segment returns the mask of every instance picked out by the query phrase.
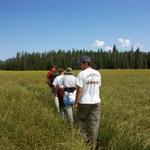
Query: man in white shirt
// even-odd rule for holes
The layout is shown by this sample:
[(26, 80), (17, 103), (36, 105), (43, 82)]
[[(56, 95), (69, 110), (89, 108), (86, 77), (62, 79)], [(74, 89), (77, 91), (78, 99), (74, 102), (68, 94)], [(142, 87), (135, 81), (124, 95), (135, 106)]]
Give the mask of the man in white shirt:
[(62, 80), (64, 75), (64, 71), (61, 67), (61, 69), (58, 69), (58, 71), (59, 75), (55, 78), (53, 82), (54, 90), (54, 94), (58, 97), (59, 103), (59, 111), (63, 119), (64, 117), (64, 107), (65, 107), (63, 99), (64, 95), (63, 85), (62, 84)]
[(74, 109), (77, 110), (77, 123), (80, 130), (87, 138), (88, 141), (87, 142), (91, 145), (92, 149), (95, 149), (96, 145), (96, 141), (98, 136), (99, 131), (100, 119), (100, 102), (101, 100), (99, 94), (99, 89), (101, 85), (101, 76), (99, 72), (95, 70), (91, 67), (91, 61), (90, 57), (86, 56), (82, 56), (79, 61), (80, 63), (80, 67), (82, 71), (80, 71), (77, 77), (77, 87), (76, 100), (74, 105)]

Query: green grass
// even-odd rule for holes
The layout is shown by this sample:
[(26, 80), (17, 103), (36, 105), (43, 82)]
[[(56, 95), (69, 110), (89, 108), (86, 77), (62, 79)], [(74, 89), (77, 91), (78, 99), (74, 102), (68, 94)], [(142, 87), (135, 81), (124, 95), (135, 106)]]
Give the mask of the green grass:
[[(49, 149), (52, 150), (89, 150), (88, 146), (84, 144), (83, 140), (76, 128), (71, 129), (69, 125), (61, 120), (56, 112), (51, 94), (48, 87), (45, 83), (46, 71), (0, 71), (0, 149), (5, 150), (7, 149), (12, 150), (21, 150), (19, 149), (28, 150), (32, 149), (41, 150), (45, 150)], [(101, 106), (101, 123), (98, 141), (99, 149), (126, 150), (146, 150), (150, 149), (150, 70), (101, 70), (102, 79), (101, 96), (102, 101)]]
[(0, 149), (7, 149), (14, 150), (18, 149), (18, 150), (22, 149), (26, 150), (31, 149), (41, 149), (45, 150), (49, 149), (56, 150), (66, 149), (70, 150), (83, 149), (81, 150), (87, 149), (81, 137), (78, 133), (76, 129), (70, 129), (70, 126), (61, 120), (58, 116), (54, 108), (54, 104), (52, 100), (52, 96), (50, 94), (49, 87), (45, 83), (45, 76), (46, 72), (13, 72), (0, 72), (0, 83), (1, 81), (0, 88)]
[(133, 149), (137, 150), (144, 149), (150, 149), (150, 70), (113, 70), (111, 71), (105, 70), (101, 72), (102, 76), (102, 81), (101, 96), (102, 100), (101, 117), (101, 126), (99, 138), (99, 143), (104, 149), (107, 148), (116, 150), (117, 149)]

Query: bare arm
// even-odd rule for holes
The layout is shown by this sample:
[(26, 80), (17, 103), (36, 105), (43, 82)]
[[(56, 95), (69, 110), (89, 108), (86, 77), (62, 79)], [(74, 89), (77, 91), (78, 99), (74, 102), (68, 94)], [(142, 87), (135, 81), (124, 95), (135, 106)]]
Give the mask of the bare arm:
[(77, 89), (75, 102), (73, 107), (75, 111), (77, 110), (78, 106), (78, 102), (81, 97), (82, 93), (82, 88), (78, 86), (77, 85)]

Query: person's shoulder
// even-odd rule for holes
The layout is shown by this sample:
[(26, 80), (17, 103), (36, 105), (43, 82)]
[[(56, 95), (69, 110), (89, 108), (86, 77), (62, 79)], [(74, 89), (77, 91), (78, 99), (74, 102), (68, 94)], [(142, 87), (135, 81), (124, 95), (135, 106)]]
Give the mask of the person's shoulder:
[(51, 71), (50, 70), (46, 73), (51, 74)]
[(95, 74), (99, 75), (100, 77), (100, 72), (97, 70), (93, 68), (91, 68), (91, 71)]
[(85, 69), (80, 71), (79, 73), (80, 77), (81, 75), (84, 76), (88, 74), (90, 72), (92, 72), (90, 71), (94, 69), (92, 68), (87, 68)]
[(94, 69), (93, 70), (99, 74), (101, 73), (97, 70), (95, 69)]
[(82, 77), (84, 73), (82, 69), (78, 74), (77, 77), (77, 79), (82, 78)]
[(98, 74), (100, 77), (100, 72), (97, 70), (95, 70), (96, 74)]
[(75, 78), (77, 77), (74, 75), (70, 75)]
[(78, 74), (78, 76), (82, 76), (80, 75), (84, 74), (85, 70), (81, 70)]
[(72, 78), (76, 80), (77, 77), (73, 75), (72, 74)]
[(64, 75), (60, 75), (56, 77), (58, 77), (58, 79), (63, 79), (64, 77)]
[(58, 80), (60, 78), (59, 74), (58, 76), (56, 76), (54, 80)]

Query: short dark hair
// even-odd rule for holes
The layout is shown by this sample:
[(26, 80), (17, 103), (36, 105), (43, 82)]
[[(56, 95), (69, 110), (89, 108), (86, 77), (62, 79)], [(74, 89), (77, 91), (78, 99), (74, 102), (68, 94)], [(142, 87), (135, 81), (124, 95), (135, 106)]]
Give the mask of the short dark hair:
[(81, 62), (85, 64), (86, 62), (88, 65), (89, 66), (93, 65), (90, 63), (92, 62), (83, 61)]
[(64, 69), (63, 68), (59, 68), (58, 71), (58, 73), (62, 74), (60, 73), (64, 72)]

